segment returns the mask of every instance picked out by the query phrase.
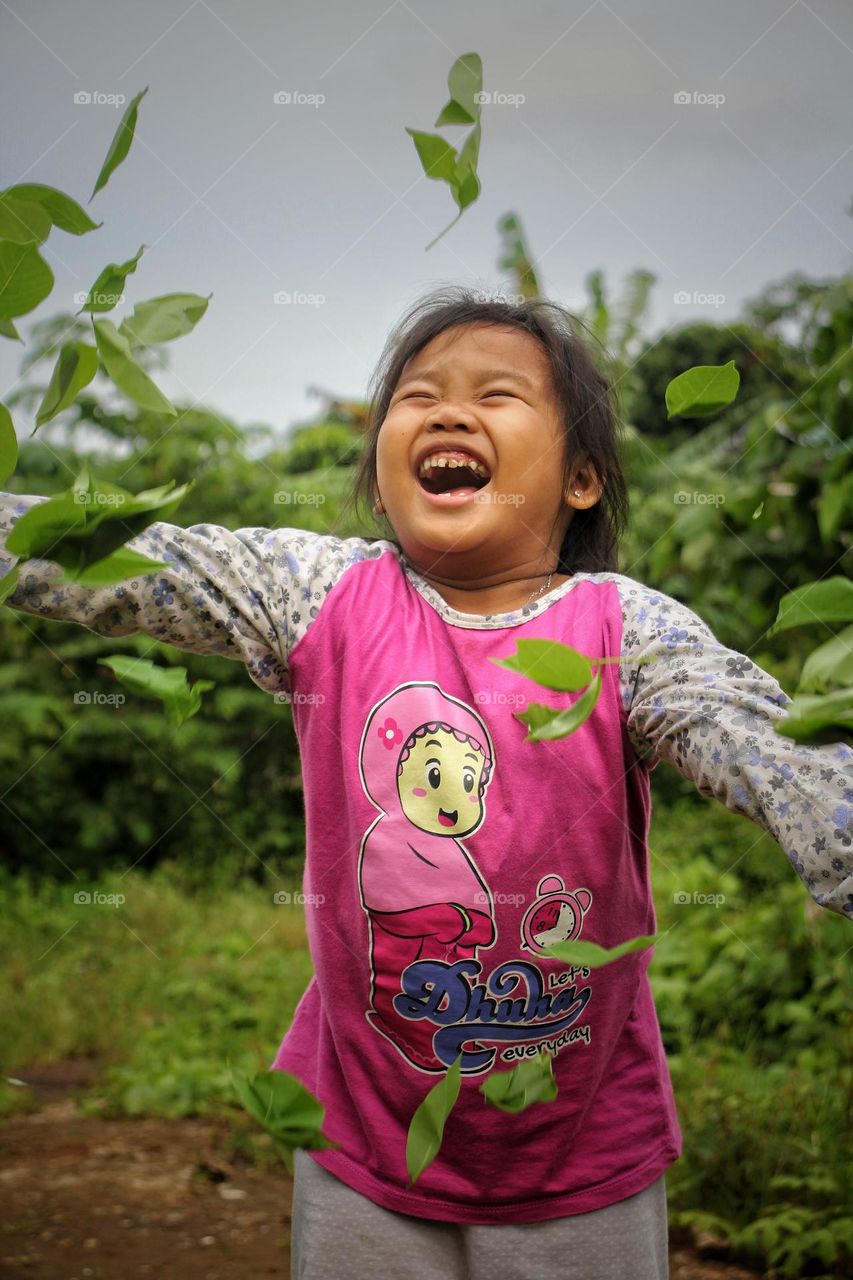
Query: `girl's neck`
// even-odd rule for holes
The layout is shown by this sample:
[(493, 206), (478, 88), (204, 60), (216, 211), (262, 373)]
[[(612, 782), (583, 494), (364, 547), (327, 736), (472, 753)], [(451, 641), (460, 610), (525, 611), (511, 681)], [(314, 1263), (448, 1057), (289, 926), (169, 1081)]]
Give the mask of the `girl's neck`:
[[(540, 600), (567, 580), (571, 575), (553, 572), (549, 585), (547, 572), (493, 584), (489, 586), (475, 585), (471, 587), (448, 584), (430, 573), (420, 573), (421, 577), (440, 595), (451, 608), (463, 613), (487, 615), (514, 612), (523, 608), (525, 604)], [(548, 584), (548, 592), (539, 590)]]

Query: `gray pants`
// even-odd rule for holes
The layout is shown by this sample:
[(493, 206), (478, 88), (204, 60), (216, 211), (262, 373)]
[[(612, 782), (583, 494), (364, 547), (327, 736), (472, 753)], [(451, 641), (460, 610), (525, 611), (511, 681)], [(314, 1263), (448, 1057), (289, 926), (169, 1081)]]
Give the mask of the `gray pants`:
[(291, 1247), (291, 1280), (437, 1280), (540, 1280), (547, 1276), (551, 1280), (668, 1280), (668, 1229), (665, 1174), (637, 1194), (595, 1211), (529, 1224), (476, 1225), (434, 1221), (394, 1212), (380, 1207), (317, 1164), (304, 1149), (295, 1152)]

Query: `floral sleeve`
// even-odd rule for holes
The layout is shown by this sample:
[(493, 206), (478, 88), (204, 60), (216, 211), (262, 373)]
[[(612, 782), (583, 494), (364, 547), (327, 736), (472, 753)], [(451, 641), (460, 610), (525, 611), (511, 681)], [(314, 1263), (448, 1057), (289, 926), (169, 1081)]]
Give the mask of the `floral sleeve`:
[[(154, 522), (125, 545), (169, 566), (108, 587), (88, 588), (69, 583), (50, 584), (60, 571), (54, 562), (36, 559), (20, 562), (18, 585), (5, 601), (10, 608), (52, 619), (76, 622), (99, 634), (113, 637), (143, 632), (159, 640), (193, 652), (218, 655), (244, 662), (253, 681), (268, 692), (288, 691), (288, 658), (291, 648), (316, 615), (329, 590), (347, 566), (367, 551), (361, 539), (342, 539), (291, 528), (248, 527), (233, 532), (216, 524), (198, 524), (185, 528), (166, 522)], [(46, 501), (42, 496), (0, 493), (0, 578), (10, 571), (16, 560), (5, 549), (5, 537), (18, 518), (35, 503)]]
[(827, 909), (853, 918), (853, 749), (841, 742), (817, 746), (799, 745), (773, 731), (791, 700), (775, 679), (746, 656), (722, 645), (696, 613), (672, 597), (623, 576), (618, 577), (623, 613), (623, 661), (620, 677), (628, 731), (638, 756), (652, 769), (662, 757), (695, 783), (700, 794), (713, 797), (762, 826), (779, 843), (813, 900)]

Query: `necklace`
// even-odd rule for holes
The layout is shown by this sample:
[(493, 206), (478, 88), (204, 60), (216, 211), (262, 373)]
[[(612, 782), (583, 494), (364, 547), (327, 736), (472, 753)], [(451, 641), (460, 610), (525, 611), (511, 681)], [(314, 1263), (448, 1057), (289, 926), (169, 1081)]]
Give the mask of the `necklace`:
[(540, 587), (537, 591), (533, 592), (528, 599), (527, 603), (547, 592), (550, 586), (553, 575), (553, 570), (548, 575), (547, 579), (544, 585)]

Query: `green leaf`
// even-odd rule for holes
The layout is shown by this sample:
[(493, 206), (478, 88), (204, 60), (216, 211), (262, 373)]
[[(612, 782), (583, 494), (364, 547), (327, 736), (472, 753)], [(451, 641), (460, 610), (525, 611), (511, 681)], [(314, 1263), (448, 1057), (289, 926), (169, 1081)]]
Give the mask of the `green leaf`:
[(120, 547), (116, 551), (76, 572), (66, 574), (64, 580), (71, 581), (87, 588), (94, 588), (114, 585), (127, 580), (171, 567), (168, 562), (156, 561), (128, 547)]
[(20, 335), (11, 320), (7, 318), (0, 318), (0, 336), (4, 337), (11, 340), (22, 342)]
[(0, 193), (0, 239), (21, 244), (43, 242), (49, 235), (51, 228), (51, 219), (38, 204), (15, 197), (8, 191)]
[(59, 353), (49, 384), (36, 415), (36, 428), (49, 421), (73, 402), (80, 391), (92, 381), (98, 369), (98, 353), (95, 347), (81, 342), (65, 343)]
[(774, 731), (779, 735), (801, 743), (817, 743), (841, 741), (843, 736), (853, 733), (853, 688), (843, 688), (824, 695), (797, 695), (784, 707), (788, 715), (773, 723)]
[(443, 108), (435, 122), (436, 128), (448, 125), (464, 125), (474, 123), (474, 119), (470, 113), (457, 102), (450, 100)]
[(478, 160), (481, 129), (479, 123), (471, 132), (460, 150), (456, 166), (456, 184), (454, 190), (454, 196), (461, 211), (475, 200), (480, 192), (480, 185), (476, 170)]
[(14, 471), (17, 464), (18, 449), (16, 433), (11, 415), (5, 405), (0, 402), (0, 485), (3, 485)]
[(7, 189), (7, 194), (19, 199), (39, 204), (54, 226), (67, 233), (75, 235), (85, 234), (104, 225), (94, 222), (80, 205), (64, 192), (46, 185), (30, 183), (28, 184), (17, 184)]
[(177, 728), (201, 709), (201, 693), (214, 687), (216, 682), (202, 679), (189, 686), (186, 669), (181, 667), (161, 667), (148, 660), (125, 655), (114, 655), (97, 661), (113, 670), (120, 683), (134, 693), (163, 703), (167, 721), (173, 728)]
[(32, 506), (18, 520), (6, 538), (6, 547), (12, 554), (27, 558), (51, 559), (75, 575), (110, 555), (150, 524), (155, 518), (166, 519), (192, 487), (192, 482), (174, 489), (174, 480), (163, 486), (134, 495), (116, 486), (92, 479), (85, 467), (70, 489)]
[(6, 241), (0, 241), (0, 319), (10, 319), (30, 312), (49, 295), (53, 287), (54, 277), (50, 268), (41, 256), (34, 244), (16, 244)]
[(176, 416), (177, 411), (133, 357), (127, 340), (108, 319), (93, 320), (98, 349), (103, 367), (116, 386), (141, 407)]
[(426, 176), (438, 180), (455, 184), (457, 162), (455, 149), (443, 138), (437, 135), (422, 132), (406, 127), (415, 144), (417, 152)]
[(53, 548), (73, 531), (82, 529), (86, 522), (85, 507), (75, 500), (73, 490), (69, 490), (30, 507), (18, 520), (6, 537), (6, 550), (25, 559), (49, 558)]
[(553, 1073), (553, 1059), (551, 1054), (543, 1050), (535, 1057), (523, 1060), (510, 1070), (490, 1073), (480, 1088), (487, 1102), (503, 1111), (515, 1114), (538, 1102), (550, 1102), (556, 1100), (558, 1089)]
[(578, 729), (591, 715), (600, 694), (601, 682), (601, 670), (582, 694), (568, 709), (560, 710), (540, 704), (530, 704), (524, 712), (512, 713), (520, 720), (528, 726), (529, 732), (525, 741), (550, 741), (565, 737)]
[(131, 315), (123, 320), (118, 330), (127, 340), (130, 348), (147, 347), (172, 340), (190, 332), (206, 312), (211, 295), (205, 297), (189, 293), (176, 293), (149, 299), (138, 304)]
[(134, 273), (146, 246), (142, 245), (134, 257), (121, 264), (110, 263), (103, 269), (89, 291), (86, 300), (77, 315), (84, 311), (93, 312), (105, 312), (113, 309), (121, 299), (127, 275)]
[(406, 127), (407, 131), (413, 139), (424, 171), (428, 177), (447, 182), (459, 210), (457, 216), (426, 247), (431, 249), (461, 217), (463, 211), (479, 196), (481, 188), (476, 170), (480, 139), (480, 103), (474, 100), (482, 85), (482, 65), (478, 54), (472, 53), (464, 55), (454, 63), (448, 78), (451, 96), (438, 118), (437, 125), (471, 123), (475, 125), (458, 154), (438, 135), (425, 133)]
[(538, 639), (519, 639), (516, 652), (505, 659), (490, 659), (497, 665), (519, 673), (546, 688), (559, 691), (577, 691), (587, 686), (592, 678), (591, 659), (561, 642)]
[(476, 123), (480, 118), (481, 107), (476, 95), (482, 92), (482, 62), (478, 53), (469, 53), (459, 57), (452, 66), (448, 76), (448, 86), (450, 93), (450, 99), (441, 112), (435, 123), (437, 127), (449, 124), (463, 124)]
[(559, 943), (543, 948), (543, 954), (562, 961), (568, 965), (595, 968), (611, 963), (626, 954), (653, 946), (663, 938), (664, 934), (643, 935), (632, 938), (610, 949), (605, 949), (594, 943), (581, 940)]
[(737, 395), (740, 378), (734, 359), (721, 366), (696, 366), (679, 375), (668, 384), (665, 394), (668, 417), (703, 417), (717, 412), (731, 403)]
[(803, 692), (820, 694), (836, 688), (853, 686), (853, 624), (815, 650), (807, 657), (800, 676), (798, 693)]
[(272, 1137), (277, 1147), (291, 1166), (290, 1153), (296, 1149), (314, 1149), (337, 1148), (339, 1144), (328, 1139), (322, 1132), (325, 1109), (322, 1103), (290, 1073), (278, 1070), (259, 1072), (251, 1078), (231, 1072), (231, 1079), (236, 1093), (245, 1109)]
[(18, 583), (19, 573), (19, 566), (17, 563), (10, 572), (0, 578), (0, 604), (4, 603), (8, 596), (13, 593)]
[(90, 201), (106, 185), (115, 169), (121, 164), (128, 154), (133, 139), (139, 104), (148, 91), (147, 86), (133, 98), (124, 113), (111, 143), (106, 157), (95, 184)]
[(454, 1061), (443, 1077), (428, 1093), (415, 1112), (408, 1130), (406, 1148), (406, 1162), (411, 1186), (412, 1186), (437, 1155), (441, 1145), (446, 1121), (458, 1098), (461, 1078), (461, 1054)]
[(832, 541), (838, 532), (845, 517), (849, 511), (853, 494), (853, 474), (848, 474), (840, 479), (825, 485), (822, 489), (818, 498), (817, 515), (819, 529), (822, 541), (826, 544)]
[(766, 633), (768, 638), (780, 632), (797, 626), (819, 622), (853, 622), (853, 581), (837, 575), (827, 579), (808, 583), (782, 597), (779, 603), (777, 617)]

